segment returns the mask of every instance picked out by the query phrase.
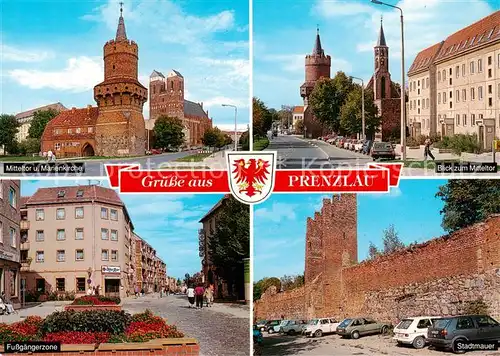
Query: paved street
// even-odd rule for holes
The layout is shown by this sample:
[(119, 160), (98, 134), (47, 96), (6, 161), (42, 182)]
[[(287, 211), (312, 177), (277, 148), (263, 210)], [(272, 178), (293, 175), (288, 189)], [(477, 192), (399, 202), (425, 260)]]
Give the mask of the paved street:
[(296, 136), (286, 135), (281, 135), (272, 139), (266, 150), (274, 151), (278, 151), (278, 169), (298, 169), (302, 168), (309, 169), (329, 169), (343, 167), (348, 167), (363, 166), (368, 162), (372, 161), (369, 157), (350, 151), (341, 149), (321, 141), (315, 140), (305, 140)]
[[(269, 336), (264, 332), (264, 342), (262, 348), (262, 355), (274, 355), (278, 356), (285, 355), (334, 355), (343, 356), (360, 355), (373, 356), (384, 355), (407, 356), (441, 356), (452, 355), (452, 353), (440, 351), (432, 350), (428, 347), (418, 350), (411, 347), (401, 346), (397, 346), (390, 336), (369, 336), (363, 337), (357, 340), (348, 339), (344, 339), (336, 335), (327, 335), (320, 338), (308, 338), (300, 336), (287, 336), (275, 335)], [(499, 356), (500, 352), (489, 352), (484, 354), (481, 352), (472, 352), (471, 355), (478, 356)]]

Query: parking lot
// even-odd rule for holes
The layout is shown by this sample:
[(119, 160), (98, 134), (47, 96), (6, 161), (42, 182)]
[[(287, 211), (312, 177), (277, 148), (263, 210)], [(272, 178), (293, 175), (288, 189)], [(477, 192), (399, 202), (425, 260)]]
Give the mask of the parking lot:
[[(342, 338), (337, 335), (326, 335), (320, 338), (307, 338), (303, 336), (291, 336), (276, 334), (270, 335), (264, 331), (264, 339), (261, 350), (263, 355), (337, 355), (341, 356), (354, 355), (386, 355), (409, 356), (426, 356), (453, 355), (451, 353), (433, 350), (426, 347), (422, 349), (418, 350), (411, 347), (399, 346), (393, 341), (391, 336), (385, 336), (379, 335), (362, 337), (356, 340)], [(472, 352), (467, 354), (477, 356), (500, 356), (500, 351), (492, 352)]]

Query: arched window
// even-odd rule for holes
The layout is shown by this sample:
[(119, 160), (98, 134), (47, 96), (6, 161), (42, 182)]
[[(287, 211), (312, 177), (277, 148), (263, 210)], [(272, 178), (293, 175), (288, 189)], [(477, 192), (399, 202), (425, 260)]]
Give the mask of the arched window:
[(385, 98), (386, 96), (386, 86), (385, 77), (382, 76), (381, 81), (381, 98)]

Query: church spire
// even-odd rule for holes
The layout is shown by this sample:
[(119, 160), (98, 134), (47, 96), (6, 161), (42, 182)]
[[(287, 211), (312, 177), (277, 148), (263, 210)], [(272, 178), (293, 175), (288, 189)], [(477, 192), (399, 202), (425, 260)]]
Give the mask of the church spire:
[(386, 43), (383, 27), (383, 19), (381, 15), (381, 20), (379, 36), (377, 44), (377, 46), (387, 46)]
[(123, 16), (123, 2), (120, 2), (120, 14), (118, 26), (116, 34), (116, 41), (126, 41), (127, 39), (124, 21)]
[(322, 48), (321, 43), (319, 32), (319, 26), (317, 26), (317, 33), (315, 43), (313, 50), (313, 55), (323, 55), (324, 53)]

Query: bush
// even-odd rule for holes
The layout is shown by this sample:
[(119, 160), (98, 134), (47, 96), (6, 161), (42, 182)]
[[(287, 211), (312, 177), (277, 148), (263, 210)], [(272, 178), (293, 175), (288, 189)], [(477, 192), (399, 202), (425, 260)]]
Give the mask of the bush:
[(445, 136), (441, 141), (436, 143), (435, 146), (436, 148), (451, 149), (453, 153), (459, 155), (463, 152), (472, 153), (476, 154), (481, 153), (482, 149), (479, 143), (478, 138), (476, 134), (469, 135), (461, 134), (450, 136)]
[(145, 312), (141, 313), (134, 314), (131, 319), (132, 322), (147, 322), (152, 323), (164, 321), (164, 319), (158, 316), (155, 316), (148, 308)]
[(38, 302), (40, 297), (43, 293), (42, 293), (38, 291), (26, 291), (25, 300), (26, 303), (29, 303)]
[(44, 334), (65, 331), (100, 332), (108, 332), (112, 334), (122, 334), (131, 322), (131, 316), (123, 311), (97, 310), (91, 310), (89, 311), (68, 311), (56, 312), (48, 316), (45, 320), (42, 326), (42, 331)]
[(40, 339), (41, 330), (41, 326), (43, 322), (43, 318), (36, 316), (28, 316), (25, 320), (11, 324), (6, 324), (4, 323), (0, 324), (0, 343), (9, 342), (36, 341)]

